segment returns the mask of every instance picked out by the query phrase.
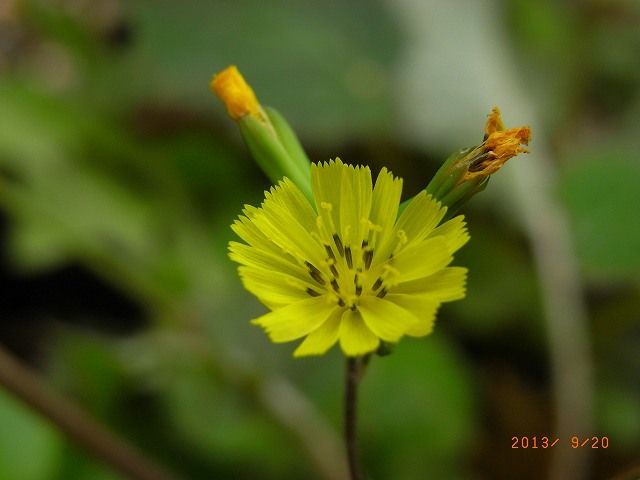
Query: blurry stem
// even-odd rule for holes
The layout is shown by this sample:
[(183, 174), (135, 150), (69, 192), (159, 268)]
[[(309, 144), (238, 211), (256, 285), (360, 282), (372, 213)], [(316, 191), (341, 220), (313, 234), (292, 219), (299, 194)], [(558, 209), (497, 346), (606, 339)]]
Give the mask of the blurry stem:
[(364, 359), (347, 357), (346, 376), (345, 401), (345, 439), (350, 476), (351, 480), (362, 480), (358, 451), (357, 440), (357, 410), (358, 386), (364, 372)]
[(8, 351), (0, 345), (0, 384), (53, 423), (71, 439), (88, 452), (127, 478), (135, 480), (178, 480), (175, 475), (165, 470), (99, 423), (78, 406), (51, 389), (39, 375), (25, 366)]
[[(556, 175), (551, 158), (543, 153), (541, 144), (538, 148), (538, 161), (523, 164), (514, 177), (525, 226), (533, 248), (537, 271), (542, 290), (542, 300), (545, 314), (554, 397), (556, 433), (560, 438), (568, 438), (573, 435), (591, 435), (593, 426), (593, 396), (592, 359), (589, 341), (587, 314), (567, 214), (553, 195)], [(576, 480), (585, 478), (589, 469), (589, 449), (579, 449), (569, 452), (562, 449), (554, 449), (549, 474), (549, 480)]]
[(270, 376), (262, 379), (256, 384), (255, 394), (265, 410), (291, 433), (304, 448), (312, 461), (321, 477), (327, 480), (347, 480), (346, 463), (340, 449), (339, 439), (334, 432), (327, 424), (326, 420), (319, 415), (314, 405), (297, 389), (285, 378)]
[[(314, 405), (288, 380), (278, 375), (266, 374), (259, 369), (236, 359), (237, 355), (230, 351), (228, 346), (216, 344), (196, 327), (198, 321), (189, 321), (193, 326), (188, 332), (183, 329), (178, 333), (174, 331), (166, 335), (155, 333), (157, 339), (163, 342), (164, 352), (174, 348), (186, 348), (185, 354), (197, 353), (208, 368), (211, 374), (223, 380), (248, 397), (254, 399), (259, 407), (274, 419), (291, 434), (306, 452), (323, 480), (349, 480), (346, 463), (339, 437), (318, 412)], [(177, 354), (183, 354), (181, 349)]]

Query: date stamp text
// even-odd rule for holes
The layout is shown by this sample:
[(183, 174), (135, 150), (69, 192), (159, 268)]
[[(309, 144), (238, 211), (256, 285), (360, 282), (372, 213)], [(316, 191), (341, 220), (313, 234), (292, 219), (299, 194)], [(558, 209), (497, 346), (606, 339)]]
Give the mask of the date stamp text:
[[(522, 436), (511, 436), (511, 449), (548, 449), (563, 444), (563, 440), (559, 437), (549, 436), (526, 435)], [(597, 449), (607, 449), (609, 446), (609, 438), (606, 436), (573, 436), (564, 440), (564, 444), (569, 446), (574, 449), (586, 448)]]

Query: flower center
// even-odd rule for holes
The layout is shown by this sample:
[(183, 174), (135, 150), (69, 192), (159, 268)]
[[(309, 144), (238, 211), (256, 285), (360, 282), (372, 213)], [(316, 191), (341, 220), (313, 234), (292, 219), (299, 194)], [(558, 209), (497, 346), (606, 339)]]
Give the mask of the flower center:
[(345, 245), (339, 234), (333, 233), (331, 244), (325, 243), (323, 245), (327, 255), (323, 267), (324, 272), (319, 268), (308, 261), (304, 262), (310, 277), (315, 283), (315, 288), (307, 288), (306, 292), (311, 296), (319, 296), (325, 294), (334, 298), (339, 306), (356, 310), (361, 296), (366, 295), (375, 295), (382, 299), (387, 293), (383, 285), (384, 281), (380, 273), (380, 268), (371, 270), (374, 250), (366, 239), (359, 245)]

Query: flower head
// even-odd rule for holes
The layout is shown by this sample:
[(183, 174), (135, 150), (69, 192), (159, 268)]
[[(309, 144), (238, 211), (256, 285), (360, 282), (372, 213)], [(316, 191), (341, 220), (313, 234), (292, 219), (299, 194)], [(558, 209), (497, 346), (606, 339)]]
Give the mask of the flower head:
[(498, 107), (494, 107), (488, 116), (485, 126), (484, 138), (481, 144), (468, 148), (463, 149), (453, 154), (446, 160), (426, 187), (426, 192), (448, 207), (450, 216), (457, 211), (474, 195), (486, 188), (490, 176), (496, 172), (511, 158), (521, 153), (529, 153), (523, 145), (527, 145), (531, 137), (531, 129), (527, 126), (509, 129), (505, 129)]
[(462, 215), (438, 226), (447, 210), (423, 191), (415, 197), (401, 215), (397, 217), (403, 182), (383, 168), (373, 186), (369, 168), (348, 166), (338, 159), (322, 164), (312, 164), (313, 206), (287, 177), (270, 190), (259, 208), (247, 206), (231, 228), (247, 243), (230, 242), (230, 257), (241, 265), (239, 270), (244, 286), (272, 311), (252, 321), (263, 328), (273, 342), (286, 342), (305, 338), (293, 354), (299, 356), (323, 354), (338, 341), (346, 356), (360, 356), (376, 350), (382, 342), (396, 343), (403, 335), (424, 336), (431, 332), (438, 307), (441, 303), (464, 297), (466, 268), (448, 266), (454, 253), (469, 240)]

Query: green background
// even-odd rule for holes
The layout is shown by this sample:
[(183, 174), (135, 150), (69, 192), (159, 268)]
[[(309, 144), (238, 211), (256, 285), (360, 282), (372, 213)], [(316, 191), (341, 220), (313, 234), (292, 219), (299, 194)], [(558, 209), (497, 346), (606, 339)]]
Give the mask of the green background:
[[(553, 383), (544, 307), (546, 291), (536, 268), (532, 236), (517, 202), (537, 206), (537, 195), (548, 195), (567, 218), (584, 304), (594, 387), (594, 435), (608, 435), (610, 448), (592, 451), (589, 479), (607, 478), (640, 462), (640, 223), (637, 216), (640, 203), (640, 3), (632, 1), (370, 1), (288, 2), (234, 1), (9, 0), (0, 5), (0, 240), (1, 252), (0, 341), (112, 429), (162, 463), (191, 479), (324, 479), (295, 432), (278, 410), (291, 411), (302, 400), (332, 440), (341, 432), (343, 360), (337, 350), (321, 358), (292, 359), (293, 345), (274, 345), (248, 321), (266, 310), (242, 288), (226, 252), (230, 225), (245, 203), (257, 205), (269, 183), (251, 160), (232, 121), (207, 86), (213, 73), (236, 63), (264, 103), (278, 108), (291, 123), (314, 162), (339, 156), (346, 162), (370, 165), (375, 173), (385, 165), (405, 180), (404, 199), (420, 191), (450, 152), (479, 142), (486, 114), (498, 104), (508, 126), (532, 124), (531, 154), (513, 159), (465, 209), (472, 239), (455, 260), (470, 269), (467, 299), (443, 307), (433, 334), (423, 339), (404, 339), (389, 358), (374, 358), (362, 383), (359, 428), (363, 462), (371, 479), (547, 479), (550, 451), (510, 449), (512, 435), (554, 435)], [(10, 480), (87, 479), (112, 480), (124, 478), (88, 455), (0, 388), (0, 478)], [(546, 173), (543, 193), (522, 183), (541, 170)], [(536, 214), (541, 223), (550, 213), (541, 208)]]

